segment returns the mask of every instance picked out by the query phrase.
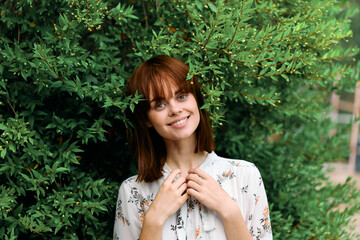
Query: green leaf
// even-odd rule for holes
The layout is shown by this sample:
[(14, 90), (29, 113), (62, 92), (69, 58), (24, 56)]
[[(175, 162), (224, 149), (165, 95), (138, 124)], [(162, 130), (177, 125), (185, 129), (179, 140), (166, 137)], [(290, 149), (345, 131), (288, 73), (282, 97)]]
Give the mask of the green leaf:
[(62, 172), (69, 171), (69, 169), (64, 167), (58, 167), (60, 168), (56, 168), (56, 173), (61, 173)]
[(63, 85), (63, 82), (61, 81), (56, 81), (52, 83), (51, 87), (53, 88), (57, 88)]
[(216, 11), (218, 11), (216, 7), (213, 3), (209, 2), (208, 5), (211, 10), (216, 13), (218, 12)]
[(0, 157), (4, 159), (6, 155), (7, 151), (6, 147), (5, 149), (4, 147), (1, 152), (1, 153)]
[(31, 180), (28, 176), (22, 173), (18, 173), (27, 181), (30, 182)]
[(203, 5), (199, 0), (195, 0), (195, 4), (200, 11), (203, 11)]

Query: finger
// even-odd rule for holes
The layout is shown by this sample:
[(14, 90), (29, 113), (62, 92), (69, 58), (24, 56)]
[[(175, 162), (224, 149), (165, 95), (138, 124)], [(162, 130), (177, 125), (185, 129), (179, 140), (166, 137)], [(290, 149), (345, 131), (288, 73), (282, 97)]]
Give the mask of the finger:
[(185, 192), (186, 192), (187, 187), (188, 187), (186, 183), (184, 183), (178, 188), (177, 192), (178, 194), (183, 195), (184, 193)]
[(203, 183), (204, 179), (202, 178), (198, 175), (194, 173), (192, 173), (188, 175), (186, 179), (188, 180), (186, 181), (193, 181), (200, 185)]
[(206, 179), (210, 176), (208, 174), (199, 168), (196, 168), (191, 170), (188, 172), (196, 174), (202, 178), (205, 179)]
[(193, 190), (199, 191), (201, 187), (199, 184), (191, 180), (187, 182), (187, 187), (190, 188), (195, 189)]
[(177, 188), (178, 188), (187, 181), (186, 180), (184, 177), (181, 176), (173, 182), (173, 185)]
[(187, 190), (187, 194), (194, 197), (198, 200), (201, 201), (200, 198), (201, 198), (200, 193), (195, 190), (191, 188), (188, 188)]
[(165, 180), (164, 182), (168, 182), (172, 183), (175, 177), (179, 174), (181, 174), (181, 170), (179, 169), (174, 169), (176, 170), (172, 170), (171, 172)]

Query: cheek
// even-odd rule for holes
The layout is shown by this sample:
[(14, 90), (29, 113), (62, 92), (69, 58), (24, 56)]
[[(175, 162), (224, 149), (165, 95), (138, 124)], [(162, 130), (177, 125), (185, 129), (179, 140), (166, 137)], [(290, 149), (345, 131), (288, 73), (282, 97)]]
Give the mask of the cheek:
[(194, 100), (193, 106), (195, 106), (197, 107), (194, 107), (194, 111), (196, 116), (198, 119), (199, 122), (200, 120), (200, 111), (201, 111), (195, 99)]
[(197, 111), (197, 115), (196, 118), (197, 116), (196, 122), (197, 120), (197, 128), (199, 126), (201, 118), (200, 115), (200, 110)]
[(201, 120), (200, 111), (198, 108), (196, 109), (194, 109), (193, 112), (193, 121), (196, 126), (196, 129), (199, 125)]
[(147, 116), (146, 123), (145, 123), (147, 127), (152, 127), (153, 125), (153, 115), (148, 112)]
[(147, 114), (148, 122), (149, 126), (152, 127), (155, 125), (162, 123), (164, 118), (163, 114), (160, 112), (150, 112)]

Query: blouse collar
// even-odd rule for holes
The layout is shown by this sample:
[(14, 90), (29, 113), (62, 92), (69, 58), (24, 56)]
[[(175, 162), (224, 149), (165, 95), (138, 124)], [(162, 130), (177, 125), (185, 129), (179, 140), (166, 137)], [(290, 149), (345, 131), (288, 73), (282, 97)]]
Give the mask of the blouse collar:
[[(200, 169), (205, 171), (208, 167), (212, 166), (214, 162), (217, 155), (215, 152), (209, 152), (202, 164), (199, 167)], [(163, 173), (166, 173), (165, 179), (166, 178), (168, 174), (172, 171), (169, 166), (168, 166), (166, 162), (165, 163), (162, 170)]]
[[(209, 232), (215, 230), (215, 212), (209, 209), (205, 206), (201, 204), (200, 207), (200, 215), (203, 226), (203, 228), (205, 232)], [(201, 169), (206, 172), (208, 172), (207, 169), (213, 165), (216, 157), (217, 156), (215, 152), (210, 152), (207, 156), (204, 161), (199, 167)], [(177, 218), (181, 217), (186, 225), (187, 213), (187, 207), (185, 203), (178, 211), (176, 214)], [(186, 233), (184, 232), (185, 228), (177, 228), (176, 231), (179, 238), (180, 239), (186, 239)], [(171, 171), (170, 167), (165, 163), (163, 168), (164, 178), (168, 176)]]

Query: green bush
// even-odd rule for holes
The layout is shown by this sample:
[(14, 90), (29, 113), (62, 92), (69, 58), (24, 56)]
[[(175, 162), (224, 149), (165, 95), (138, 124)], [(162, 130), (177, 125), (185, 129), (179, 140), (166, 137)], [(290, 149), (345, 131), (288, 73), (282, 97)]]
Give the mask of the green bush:
[[(348, 147), (345, 128), (330, 136), (329, 131), (337, 126), (325, 116), (329, 110), (328, 96), (333, 91), (341, 93), (354, 87), (360, 67), (352, 61), (359, 52), (358, 48), (344, 48), (338, 43), (351, 37), (350, 17), (357, 12), (341, 1), (329, 0), (282, 1), (223, 1), (211, 2), (203, 0), (154, 1), (56, 0), (4, 0), (0, 6), (0, 181), (0, 239), (111, 239), (117, 191), (121, 181), (137, 171), (126, 141), (126, 127), (132, 127), (126, 116), (142, 98), (126, 97), (126, 81), (137, 65), (155, 54), (167, 54), (184, 60), (190, 67), (189, 75), (199, 75), (206, 102), (204, 106), (211, 115), (216, 131), (217, 152), (221, 155), (253, 161), (262, 172), (271, 208), (272, 225), (275, 239), (350, 239), (354, 237), (346, 230), (350, 218), (359, 208), (360, 194), (350, 182), (334, 186), (326, 179), (322, 170), (322, 163), (345, 158)], [(341, 202), (348, 205), (344, 211), (336, 210)]]

